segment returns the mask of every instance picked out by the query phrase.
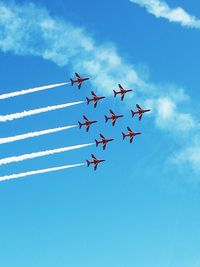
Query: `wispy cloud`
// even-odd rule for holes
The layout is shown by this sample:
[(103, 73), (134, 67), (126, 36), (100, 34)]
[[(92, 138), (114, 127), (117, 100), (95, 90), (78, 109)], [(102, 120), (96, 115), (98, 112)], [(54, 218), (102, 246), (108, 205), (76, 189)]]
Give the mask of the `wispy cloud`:
[[(183, 89), (176, 86), (167, 85), (161, 86), (153, 83), (142, 76), (137, 70), (134, 65), (127, 62), (112, 43), (105, 43), (99, 44), (88, 34), (84, 28), (75, 26), (71, 23), (50, 15), (46, 9), (39, 8), (33, 4), (17, 5), (0, 2), (0, 50), (4, 52), (11, 52), (18, 55), (28, 55), (39, 56), (46, 60), (50, 60), (60, 66), (69, 66), (72, 71), (84, 72), (92, 77), (91, 81), (94, 88), (100, 92), (108, 96), (112, 94), (112, 90), (115, 89), (118, 82), (122, 82), (125, 86), (133, 88), (136, 96), (140, 97), (140, 101), (153, 111), (151, 113), (155, 119), (155, 125), (161, 129), (177, 133), (181, 136), (194, 136), (199, 130), (199, 123), (190, 112), (184, 110), (185, 103), (189, 103), (190, 99)], [(150, 10), (158, 10), (156, 14), (160, 17), (166, 9), (172, 21), (174, 12), (170, 13), (170, 9), (165, 3), (153, 0), (147, 1), (138, 1), (134, 0), (134, 2), (144, 6)], [(176, 20), (186, 26), (198, 25), (198, 21), (194, 17), (186, 16), (182, 21), (180, 14), (186, 14), (179, 8), (175, 13), (179, 13), (179, 19), (175, 14)], [(184, 143), (176, 139), (176, 142)]]
[(146, 8), (147, 12), (152, 13), (155, 17), (160, 18), (164, 18), (172, 22), (178, 23), (183, 26), (200, 29), (200, 20), (194, 16), (190, 14), (182, 8), (181, 7), (171, 8), (165, 1), (157, 0), (128, 0), (131, 2), (139, 5)]
[(50, 16), (48, 12), (44, 9), (38, 8), (33, 4), (27, 4), (23, 6), (19, 6), (11, 4), (10, 5), (0, 2), (0, 49), (5, 52), (9, 52), (10, 51), (18, 55), (29, 55), (40, 56), (45, 59), (50, 60), (61, 66), (69, 65), (72, 71), (75, 70), (79, 70), (91, 75), (93, 85), (106, 94), (112, 93), (112, 89), (116, 87), (116, 80), (123, 81), (127, 85), (144, 86), (143, 82), (134, 68), (126, 62), (123, 59), (118, 53), (114, 45), (110, 43), (107, 43), (99, 45), (86, 33), (85, 29), (73, 25), (69, 22)]
[(200, 127), (199, 123), (191, 114), (186, 112), (180, 111), (181, 108), (179, 108), (177, 102), (173, 100), (174, 99), (170, 96), (161, 96), (157, 98), (146, 99), (145, 104), (146, 102), (146, 106), (151, 107), (151, 110), (153, 110), (155, 114), (155, 122), (157, 126), (161, 129), (163, 129), (167, 130), (176, 134), (188, 134), (192, 132), (192, 131), (196, 131)]
[(175, 153), (171, 158), (171, 162), (176, 164), (179, 165), (188, 166), (192, 167), (193, 170), (198, 173), (200, 172), (200, 141), (199, 137), (196, 137), (195, 139), (191, 141), (190, 145), (186, 146), (188, 147), (183, 148), (178, 152)]

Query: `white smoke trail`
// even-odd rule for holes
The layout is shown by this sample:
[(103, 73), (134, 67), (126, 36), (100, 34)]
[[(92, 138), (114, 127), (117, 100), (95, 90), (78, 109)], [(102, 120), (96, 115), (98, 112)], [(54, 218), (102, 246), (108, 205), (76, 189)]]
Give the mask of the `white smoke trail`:
[(65, 83), (61, 83), (48, 85), (34, 88), (27, 89), (19, 91), (8, 93), (0, 95), (0, 100), (14, 97), (27, 94), (40, 91), (45, 90), (52, 88), (61, 86), (66, 85), (71, 83), (69, 82)]
[(49, 150), (37, 152), (32, 153), (28, 154), (26, 154), (18, 156), (14, 156), (1, 159), (0, 160), (0, 165), (7, 164), (15, 162), (24, 161), (24, 160), (36, 158), (59, 153), (68, 151), (83, 148), (89, 146), (94, 145), (94, 143), (90, 143), (86, 144), (82, 144), (73, 146), (71, 146), (60, 148)]
[(79, 102), (75, 102), (63, 104), (58, 105), (50, 106), (45, 107), (33, 110), (30, 110), (12, 114), (4, 115), (0, 115), (0, 122), (12, 121), (13, 120), (23, 118), (29, 116), (35, 115), (37, 114), (46, 112), (61, 109), (67, 107), (84, 103), (84, 101), (77, 101)]
[(68, 165), (57, 167), (50, 168), (37, 170), (33, 171), (26, 172), (17, 174), (13, 174), (0, 177), (0, 181), (10, 180), (11, 179), (15, 179), (28, 176), (39, 174), (51, 172), (53, 172), (66, 169), (77, 167), (85, 165), (85, 163), (81, 163), (81, 164)]
[(57, 132), (66, 130), (72, 128), (77, 127), (77, 125), (70, 125), (72, 126), (60, 127), (54, 128), (40, 131), (27, 133), (25, 134), (18, 135), (9, 137), (1, 138), (0, 139), (0, 144), (10, 143), (13, 142), (30, 138), (37, 137), (39, 136)]

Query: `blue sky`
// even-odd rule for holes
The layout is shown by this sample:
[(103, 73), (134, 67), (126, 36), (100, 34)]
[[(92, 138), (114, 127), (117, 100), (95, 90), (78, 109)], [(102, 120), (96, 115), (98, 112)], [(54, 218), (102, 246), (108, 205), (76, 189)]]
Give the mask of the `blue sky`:
[[(91, 81), (84, 84), (80, 91), (69, 85), (0, 101), (0, 114), (3, 115), (53, 105), (84, 100), (92, 90), (107, 96), (106, 100), (101, 102), (96, 110), (91, 106), (84, 104), (21, 119), (0, 123), (1, 138), (29, 132), (76, 124), (83, 114), (98, 120), (98, 124), (93, 126), (88, 134), (76, 128), (57, 133), (7, 144), (1, 145), (0, 159), (39, 151), (93, 142), (100, 132), (117, 140), (107, 145), (107, 150), (103, 151), (95, 146), (53, 155), (0, 166), (0, 176), (69, 164), (81, 163), (93, 153), (106, 160), (95, 173), (85, 166), (61, 171), (1, 182), (0, 187), (0, 264), (5, 267), (18, 266), (22, 267), (67, 266), (108, 267), (155, 266), (170, 267), (187, 266), (198, 267), (200, 263), (199, 198), (200, 153), (199, 126), (199, 56), (199, 33), (200, 4), (195, 1), (166, 1), (163, 13), (158, 13), (157, 8), (150, 12), (145, 0), (121, 1), (88, 1), (40, 1), (23, 1), (9, 2), (0, 0), (0, 52), (1, 94), (43, 85), (68, 81), (75, 70), (91, 77)], [(135, 90), (133, 96), (125, 98), (124, 104), (112, 97), (112, 91), (120, 83)], [(135, 118), (131, 119), (130, 108), (135, 108), (136, 102), (153, 111), (140, 122)], [(126, 115), (114, 127), (104, 123), (103, 115), (108, 113), (109, 108)], [(122, 142), (121, 131), (126, 131), (126, 125), (143, 133), (131, 145), (126, 141)], [(185, 17), (175, 12), (176, 22), (173, 15), (179, 5), (189, 16), (195, 16), (191, 23), (183, 25), (182, 21)], [(163, 5), (163, 1), (152, 0), (152, 5)]]

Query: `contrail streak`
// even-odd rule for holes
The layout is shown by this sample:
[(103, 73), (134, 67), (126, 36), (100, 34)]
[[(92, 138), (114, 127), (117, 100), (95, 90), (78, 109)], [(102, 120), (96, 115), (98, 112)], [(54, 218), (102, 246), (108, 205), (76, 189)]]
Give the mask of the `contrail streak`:
[(83, 144), (72, 146), (65, 147), (56, 149), (49, 150), (37, 152), (32, 153), (28, 154), (26, 154), (18, 156), (14, 156), (1, 159), (0, 160), (0, 165), (7, 164), (15, 162), (23, 161), (26, 160), (36, 158), (45, 156), (55, 154), (72, 150), (83, 148), (89, 146), (94, 145), (94, 143), (89, 143), (87, 144)]
[(57, 167), (50, 168), (37, 170), (21, 173), (17, 174), (13, 174), (0, 177), (0, 181), (10, 180), (11, 179), (15, 179), (28, 176), (40, 174), (44, 173), (53, 172), (66, 169), (77, 167), (85, 165), (85, 163), (81, 163), (81, 164), (68, 165)]
[(33, 110), (30, 110), (12, 114), (4, 115), (0, 115), (0, 122), (12, 121), (13, 120), (23, 118), (29, 116), (35, 115), (37, 114), (46, 112), (61, 109), (67, 107), (84, 103), (84, 101), (80, 101), (76, 102), (68, 103), (58, 105), (50, 106), (45, 107)]
[(32, 132), (24, 134), (9, 137), (1, 138), (0, 139), (0, 144), (10, 143), (13, 142), (30, 138), (37, 137), (43, 135), (54, 133), (61, 131), (63, 131), (72, 128), (77, 127), (77, 125), (70, 125), (72, 126), (60, 127), (54, 128), (40, 131)]
[(8, 93), (0, 95), (0, 100), (14, 97), (27, 94), (40, 91), (46, 90), (52, 88), (61, 86), (66, 85), (71, 83), (68, 82), (66, 83), (61, 83), (48, 85), (34, 88), (27, 89), (19, 91)]

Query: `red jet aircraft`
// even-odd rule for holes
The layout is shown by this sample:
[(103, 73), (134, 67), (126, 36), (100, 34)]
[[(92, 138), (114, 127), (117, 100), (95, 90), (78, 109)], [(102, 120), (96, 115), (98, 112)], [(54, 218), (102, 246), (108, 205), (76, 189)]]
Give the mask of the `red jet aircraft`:
[(100, 159), (100, 160), (96, 158), (93, 154), (91, 154), (92, 160), (93, 161), (86, 160), (87, 164), (87, 168), (88, 166), (89, 168), (90, 164), (94, 164), (94, 170), (96, 171), (98, 164), (105, 161), (106, 160)]
[(96, 108), (98, 101), (105, 98), (104, 96), (97, 96), (92, 90), (91, 93), (93, 97), (94, 98), (88, 99), (90, 98), (86, 97), (87, 103), (88, 105), (92, 100), (94, 103), (94, 107)]
[(131, 127), (127, 127), (128, 133), (129, 134), (125, 134), (122, 132), (123, 139), (124, 141), (125, 137), (129, 136), (130, 138), (130, 143), (132, 143), (134, 137), (137, 135), (142, 134), (139, 132), (134, 132), (129, 128)]
[(79, 120), (78, 122), (80, 130), (82, 126), (85, 125), (86, 126), (86, 130), (88, 133), (91, 124), (98, 122), (95, 120), (91, 121), (90, 122), (86, 116), (83, 116), (84, 120), (84, 123), (81, 123)]
[(105, 115), (105, 122), (106, 122), (111, 119), (112, 121), (112, 126), (114, 126), (116, 121), (116, 119), (117, 119), (124, 116), (124, 115), (119, 114), (121, 115), (116, 115), (111, 109), (109, 110), (111, 115), (112, 116), (108, 117)]
[(89, 78), (85, 78), (79, 77), (81, 76), (77, 73), (75, 73), (75, 75), (77, 79), (75, 80), (74, 81), (71, 77), (70, 79), (72, 87), (74, 83), (78, 83), (78, 89), (80, 89), (83, 81), (89, 80)]
[(135, 111), (131, 110), (132, 117), (134, 117), (135, 114), (139, 114), (138, 115), (139, 120), (141, 120), (143, 115), (145, 112), (149, 112), (151, 110), (149, 109), (142, 109), (137, 103), (136, 106), (138, 111)]
[(114, 140), (113, 138), (106, 139), (103, 135), (104, 134), (100, 134), (101, 140), (102, 141), (99, 141), (95, 139), (96, 147), (101, 143), (102, 143), (103, 149), (104, 150), (105, 150), (107, 143)]
[(119, 94), (121, 95), (121, 101), (123, 101), (124, 97), (127, 92), (130, 92), (134, 90), (130, 89), (124, 89), (121, 84), (118, 84), (118, 85), (120, 89), (119, 93), (118, 91), (117, 93), (114, 89), (113, 91), (114, 93), (114, 97), (118, 96), (116, 95)]

